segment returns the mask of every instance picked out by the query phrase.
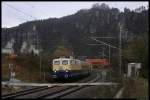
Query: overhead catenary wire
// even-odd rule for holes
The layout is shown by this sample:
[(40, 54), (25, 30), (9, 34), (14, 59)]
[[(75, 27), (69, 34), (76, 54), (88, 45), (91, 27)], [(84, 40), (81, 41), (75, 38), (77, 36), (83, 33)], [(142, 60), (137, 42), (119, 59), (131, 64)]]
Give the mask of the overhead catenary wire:
[(119, 48), (114, 46), (106, 43), (102, 41), (98, 40), (95, 38), (91, 37), (91, 39), (103, 44), (104, 44), (111, 47), (117, 49), (121, 49)]
[(4, 4), (13, 9), (27, 16), (31, 17), (35, 20), (36, 20), (38, 19), (34, 16), (22, 11), (23, 10), (20, 10), (16, 8), (11, 5), (4, 3)]
[[(23, 22), (28, 22), (29, 20), (25, 18), (21, 17), (18, 17), (18, 14), (17, 16), (15, 12), (11, 12), (12, 14), (15, 18), (15, 19), (19, 20)], [(7, 7), (11, 9), (13, 8), (10, 8), (8, 5)], [(17, 10), (15, 10), (15, 11), (16, 11)], [(13, 9), (13, 10), (14, 10), (14, 9)]]
[[(47, 16), (48, 14), (43, 11), (38, 7), (38, 11), (39, 11), (43, 14)], [(26, 3), (27, 5), (33, 8), (37, 8), (36, 7), (28, 3)]]
[[(110, 46), (112, 48), (118, 49), (119, 51), (122, 51), (120, 50), (121, 48), (120, 47), (119, 48), (110, 44), (104, 42), (99, 40), (97, 38), (114, 38), (114, 37), (90, 37), (91, 39), (97, 41), (98, 43), (101, 43), (101, 44), (94, 44), (94, 45), (101, 45), (101, 44), (107, 45), (105, 45), (109, 47), (108, 53), (109, 52), (109, 63), (110, 63)], [(103, 52), (103, 58), (104, 58), (104, 52)], [(121, 63), (120, 66), (121, 66)], [(93, 44), (92, 45), (93, 45)], [(104, 48), (103, 48), (104, 49)], [(104, 51), (104, 50), (103, 51)], [(121, 53), (120, 54), (121, 54)], [(120, 61), (121, 62), (121, 61)], [(120, 68), (121, 68), (121, 67)]]
[[(6, 5), (11, 8), (21, 13), (34, 19), (35, 20), (36, 20), (38, 19), (34, 16), (22, 11), (23, 10), (20, 10), (10, 5), (5, 3), (5, 5)], [(40, 58), (40, 78), (41, 76), (41, 53), (39, 53), (40, 55), (39, 54)], [(37, 37), (37, 41), (38, 43), (38, 39)], [(44, 79), (45, 79), (45, 78), (44, 77)]]
[(100, 37), (92, 36), (92, 38), (104, 38), (115, 39), (115, 37)]

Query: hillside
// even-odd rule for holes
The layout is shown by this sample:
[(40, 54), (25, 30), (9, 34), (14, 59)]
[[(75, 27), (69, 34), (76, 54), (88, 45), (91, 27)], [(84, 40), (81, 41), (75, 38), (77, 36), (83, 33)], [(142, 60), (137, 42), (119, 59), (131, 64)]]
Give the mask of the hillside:
[[(105, 54), (108, 55), (108, 50), (106, 46), (90, 46), (87, 44), (93, 43), (97, 43), (89, 38), (93, 36), (101, 37), (105, 37), (109, 36), (114, 38), (110, 39), (101, 39), (101, 40), (114, 46), (118, 47), (119, 43), (119, 35), (120, 31), (119, 27), (119, 23), (123, 23), (122, 36), (123, 59), (123, 63), (126, 63), (134, 61), (135, 62), (142, 62), (144, 67), (144, 68), (148, 68), (148, 39), (149, 25), (148, 20), (149, 22), (149, 17), (148, 12), (149, 10), (142, 6), (134, 10), (131, 10), (127, 8), (124, 8), (124, 12), (121, 12), (119, 9), (115, 8), (110, 8), (108, 5), (104, 4), (100, 4), (102, 5), (95, 4), (94, 6), (89, 9), (82, 9), (78, 11), (74, 14), (66, 16), (59, 18), (51, 18), (43, 20), (37, 20), (23, 23), (18, 26), (10, 28), (2, 28), (2, 48), (6, 47), (7, 42), (14, 38), (15, 42), (14, 47), (15, 53), (20, 54), (20, 50), (22, 45), (24, 41), (28, 41), (27, 39), (28, 35), (26, 35), (30, 32), (31, 33), (37, 32), (40, 43), (40, 45), (43, 51), (44, 55), (49, 56), (53, 56), (53, 55), (57, 48), (62, 45), (69, 49), (76, 57), (81, 56), (87, 56), (88, 58), (101, 57), (98, 52), (103, 50), (104, 47)], [(118, 63), (118, 51), (113, 49), (111, 49), (111, 62), (116, 63)], [(32, 30), (34, 26), (36, 26), (36, 30)], [(32, 38), (35, 39), (35, 37)]]
[[(94, 6), (90, 9), (82, 9), (76, 13), (75, 14), (66, 16), (58, 19), (59, 18), (51, 18), (44, 20), (40, 20), (28, 22), (21, 24), (20, 25), (15, 27), (2, 29), (2, 47), (4, 47), (8, 41), (12, 38), (14, 38), (16, 42), (14, 46), (15, 51), (19, 53), (20, 51), (21, 46), (25, 37), (26, 32), (32, 32), (32, 27), (36, 25), (36, 30), (39, 36), (39, 38), (41, 42), (42, 49), (46, 52), (46, 51), (50, 52), (54, 50), (57, 45), (63, 40), (65, 40), (65, 44), (69, 45), (72, 49), (76, 56), (77, 55), (90, 55), (90, 50), (94, 51), (97, 49), (88, 46), (87, 43), (92, 43), (92, 42), (89, 38), (89, 37), (94, 36), (109, 36), (116, 37), (114, 38), (116, 39), (107, 41), (107, 42), (111, 42), (114, 45), (118, 46), (118, 42), (119, 32), (118, 23), (122, 21), (122, 20), (124, 16), (124, 30), (128, 32), (126, 36), (125, 32), (124, 31), (123, 37), (125, 40), (129, 37), (137, 35), (148, 32), (148, 10), (145, 10), (145, 9), (140, 12), (131, 11), (125, 7), (124, 12), (120, 12), (119, 9), (115, 8), (109, 8), (108, 5), (103, 4), (98, 6)], [(88, 49), (86, 50), (86, 52), (84, 48)], [(93, 54), (91, 55), (95, 55), (97, 54)]]

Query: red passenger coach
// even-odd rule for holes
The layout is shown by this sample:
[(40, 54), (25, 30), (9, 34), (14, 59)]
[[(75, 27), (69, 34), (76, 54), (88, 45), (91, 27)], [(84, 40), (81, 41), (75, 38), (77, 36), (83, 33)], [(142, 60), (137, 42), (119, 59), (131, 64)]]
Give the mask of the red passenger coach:
[(106, 59), (86, 59), (86, 62), (92, 65), (94, 69), (95, 68), (108, 67), (110, 65), (108, 60)]

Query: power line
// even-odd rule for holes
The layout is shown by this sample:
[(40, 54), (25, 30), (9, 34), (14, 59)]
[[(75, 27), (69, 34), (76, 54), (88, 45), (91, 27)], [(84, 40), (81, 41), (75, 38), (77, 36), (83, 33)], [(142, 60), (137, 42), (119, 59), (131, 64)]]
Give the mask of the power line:
[(89, 45), (105, 45), (103, 44), (86, 44)]
[[(37, 8), (36, 7), (28, 3), (28, 5), (26, 2), (27, 5), (33, 8)], [(48, 15), (44, 12), (43, 12), (39, 7), (38, 9), (39, 11), (46, 15)]]
[(116, 38), (114, 37), (97, 37), (93, 36), (92, 38)]
[[(101, 43), (109, 47), (109, 63), (110, 63), (110, 46), (111, 48), (119, 49), (119, 52), (121, 48), (119, 48), (109, 44), (102, 41), (98, 40), (96, 38), (113, 38), (113, 37), (91, 37), (91, 39), (97, 41), (97, 42)], [(94, 45), (100, 45), (100, 44), (94, 44)], [(103, 57), (104, 57), (104, 54), (103, 54)], [(104, 48), (103, 51), (104, 51)], [(120, 66), (121, 66), (121, 63)], [(104, 52), (103, 52), (104, 53)]]
[(119, 62), (120, 64), (119, 63), (120, 69), (120, 75), (122, 72), (122, 38), (121, 40), (122, 36), (123, 23), (119, 23), (120, 34), (119, 35), (119, 49), (120, 47), (119, 52)]
[(35, 19), (36, 21), (37, 19), (37, 18), (31, 15), (20, 10), (10, 5), (5, 3), (5, 5), (6, 5), (11, 8), (19, 12), (25, 14), (23, 15), (29, 16)]
[(91, 38), (91, 39), (103, 44), (104, 44), (113, 48), (120, 49), (120, 48), (114, 46), (106, 43), (102, 41), (96, 39), (92, 37)]
[[(28, 22), (30, 20), (26, 19), (25, 19), (21, 17), (15, 17), (17, 16), (16, 13), (12, 12), (12, 14), (15, 18), (16, 19), (22, 21), (27, 21)], [(9, 6), (9, 8), (10, 8), (10, 7)]]
[[(19, 12), (25, 14), (23, 15), (29, 16), (35, 19), (36, 21), (37, 19), (37, 18), (31, 15), (20, 10), (8, 4), (4, 4), (11, 8)], [(41, 54), (39, 50), (40, 58), (40, 79), (41, 77), (41, 67), (42, 69), (41, 63), (42, 65), (41, 60)], [(37, 45), (40, 49), (41, 51), (41, 47), (39, 43), (38, 34), (37, 36), (37, 42), (36, 40), (37, 44)], [(29, 34), (28, 37), (29, 39)], [(30, 42), (30, 41), (29, 40), (29, 42)], [(32, 45), (32, 44), (31, 43), (31, 45)]]

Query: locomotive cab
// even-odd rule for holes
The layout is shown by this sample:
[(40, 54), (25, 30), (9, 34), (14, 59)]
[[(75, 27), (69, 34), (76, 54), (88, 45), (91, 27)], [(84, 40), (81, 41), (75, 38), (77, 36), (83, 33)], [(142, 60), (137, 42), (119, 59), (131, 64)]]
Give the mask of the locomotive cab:
[(81, 61), (77, 59), (69, 58), (57, 58), (59, 59), (54, 59), (53, 62), (53, 78), (68, 78), (78, 76), (86, 73), (89, 69), (90, 68), (86, 66), (88, 65), (84, 63), (86, 62)]

